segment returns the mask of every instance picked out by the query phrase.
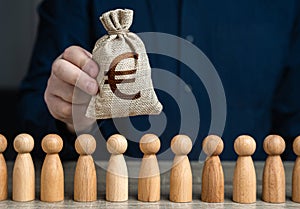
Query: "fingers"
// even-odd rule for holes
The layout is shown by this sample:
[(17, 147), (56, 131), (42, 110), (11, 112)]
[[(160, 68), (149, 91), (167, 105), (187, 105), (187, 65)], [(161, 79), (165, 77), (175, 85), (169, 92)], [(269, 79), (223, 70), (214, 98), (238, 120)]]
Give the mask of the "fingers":
[[(71, 46), (65, 50), (63, 54), (58, 57), (52, 64), (52, 70), (44, 96), (45, 101), (52, 116), (57, 119), (64, 122), (71, 131), (74, 131), (74, 115), (83, 128), (87, 127), (90, 122), (85, 116), (85, 112), (91, 96), (97, 94), (99, 88), (96, 80), (99, 70), (98, 66), (92, 59), (92, 55), (87, 51), (77, 46)], [(76, 113), (72, 115), (72, 107), (74, 111), (74, 107), (76, 107)]]
[(91, 77), (86, 73), (76, 66), (69, 62), (63, 59), (58, 59), (53, 63), (52, 68), (52, 72), (56, 77), (65, 82), (73, 86), (75, 86), (79, 88), (83, 91), (87, 93), (87, 94), (94, 95), (97, 93), (98, 89), (98, 85), (95, 79)]
[(97, 77), (99, 70), (98, 65), (91, 59), (92, 55), (89, 52), (82, 48), (77, 46), (71, 46), (65, 50), (63, 54), (55, 60), (52, 66), (52, 73), (61, 80), (62, 80), (71, 85), (76, 86), (86, 93), (91, 95), (95, 95), (98, 91), (98, 87), (97, 83), (95, 79)]
[(51, 114), (54, 118), (62, 121), (66, 123), (72, 124), (73, 123), (72, 118), (72, 104), (65, 101), (61, 99), (61, 98), (51, 94), (48, 94), (47, 97), (45, 92), (45, 100), (49, 110)]
[[(84, 130), (90, 127), (91, 125), (94, 121), (90, 119), (85, 117), (86, 105), (77, 105), (69, 103), (65, 101), (61, 98), (53, 95), (48, 95), (45, 99), (51, 114), (54, 118), (63, 122), (67, 125), (68, 129), (74, 132), (75, 128), (74, 125), (76, 126), (76, 130)], [(74, 119), (73, 115), (77, 115)]]
[(69, 103), (78, 104), (88, 104), (91, 98), (91, 96), (87, 94), (78, 88), (71, 85), (63, 81), (58, 78), (53, 74), (52, 74), (50, 79), (48, 81), (48, 91), (51, 92), (52, 95), (59, 97), (63, 100)]
[(67, 48), (62, 55), (62, 58), (70, 62), (85, 72), (90, 76), (93, 78), (97, 78), (95, 77), (97, 76), (99, 71), (98, 66), (92, 59), (92, 54), (80, 47), (76, 46), (72, 46), (68, 48)]

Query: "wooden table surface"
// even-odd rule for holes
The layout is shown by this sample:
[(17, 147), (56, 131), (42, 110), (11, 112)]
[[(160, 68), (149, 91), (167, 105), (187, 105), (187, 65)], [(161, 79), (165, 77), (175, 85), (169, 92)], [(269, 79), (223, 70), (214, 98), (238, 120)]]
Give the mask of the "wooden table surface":
[[(291, 201), (291, 182), (293, 162), (286, 162), (284, 163), (286, 175), (286, 193), (287, 201), (283, 204), (272, 204), (261, 201), (262, 179), (262, 173), (264, 162), (255, 162), (257, 178), (257, 202), (253, 204), (237, 204), (232, 201), (232, 181), (235, 162), (222, 162), (225, 179), (225, 202), (216, 204), (212, 203), (205, 203), (200, 201), (201, 183), (201, 177), (203, 162), (192, 162), (193, 180), (193, 201), (190, 203), (173, 203), (168, 200), (169, 186), (169, 172), (167, 171), (161, 174), (161, 201), (154, 203), (145, 203), (137, 200), (137, 178), (129, 178), (129, 199), (127, 202), (117, 203), (113, 203), (105, 201), (105, 169), (102, 168), (106, 166), (105, 162), (96, 163), (97, 167), (98, 191), (98, 201), (86, 203), (81, 203), (73, 201), (73, 181), (75, 166), (75, 162), (63, 162), (65, 179), (65, 199), (63, 202), (53, 203), (44, 203), (39, 200), (40, 182), (40, 175), (41, 163), (35, 163), (36, 173), (36, 200), (29, 202), (15, 202), (11, 200), (11, 183), (13, 162), (8, 162), (9, 184), (9, 199), (5, 201), (0, 201), (0, 208), (102, 208), (123, 209), (146, 208), (148, 209), (183, 208), (191, 209), (196, 208), (265, 208), (300, 208), (300, 204)], [(135, 162), (127, 162), (130, 176), (134, 176), (138, 173), (139, 167), (139, 163)], [(160, 162), (160, 166), (161, 170), (167, 170), (171, 162)]]

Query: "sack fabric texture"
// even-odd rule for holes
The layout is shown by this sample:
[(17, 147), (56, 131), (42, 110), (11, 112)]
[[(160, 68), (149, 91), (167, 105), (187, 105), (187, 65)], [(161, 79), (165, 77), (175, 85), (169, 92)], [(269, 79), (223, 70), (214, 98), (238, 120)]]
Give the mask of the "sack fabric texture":
[(93, 59), (98, 64), (100, 71), (97, 77), (99, 88), (99, 93), (92, 97), (86, 112), (87, 117), (95, 119), (103, 119), (142, 115), (146, 115), (159, 114), (162, 110), (162, 106), (157, 97), (154, 90), (151, 77), (151, 69), (145, 47), (141, 39), (135, 34), (129, 31), (131, 25), (133, 20), (133, 11), (128, 9), (116, 9), (102, 14), (100, 20), (108, 33), (102, 37), (97, 41), (93, 50)]

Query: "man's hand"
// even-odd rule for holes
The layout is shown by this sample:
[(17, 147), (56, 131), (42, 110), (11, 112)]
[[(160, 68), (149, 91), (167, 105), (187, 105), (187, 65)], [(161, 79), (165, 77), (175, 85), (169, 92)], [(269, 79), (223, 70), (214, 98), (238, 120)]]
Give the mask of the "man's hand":
[(98, 91), (98, 85), (96, 79), (99, 71), (98, 66), (92, 59), (92, 55), (87, 51), (80, 47), (76, 46), (72, 46), (68, 48), (53, 62), (52, 67), (51, 75), (48, 81), (47, 87), (45, 91), (44, 98), (49, 110), (53, 117), (65, 123), (70, 131), (74, 133), (74, 121), (72, 115), (72, 105), (73, 107), (73, 111), (76, 110), (76, 117), (81, 124), (75, 124), (83, 130), (91, 125), (92, 121), (85, 117), (85, 111), (92, 95), (96, 95)]

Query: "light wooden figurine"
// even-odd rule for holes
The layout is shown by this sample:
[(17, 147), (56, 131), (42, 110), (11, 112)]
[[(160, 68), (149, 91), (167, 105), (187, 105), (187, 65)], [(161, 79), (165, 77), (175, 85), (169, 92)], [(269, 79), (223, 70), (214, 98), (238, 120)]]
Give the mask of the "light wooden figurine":
[(255, 152), (256, 148), (256, 143), (254, 139), (250, 136), (246, 135), (241, 135), (235, 140), (234, 145), (235, 152), (239, 155), (235, 166), (233, 180), (233, 201), (240, 203), (252, 203), (256, 202), (256, 174), (255, 169), (251, 155)]
[(285, 202), (285, 173), (282, 161), (280, 155), (284, 152), (285, 148), (285, 143), (281, 136), (275, 135), (268, 135), (264, 141), (263, 147), (268, 156), (266, 160), (263, 172), (263, 179), (262, 196), (262, 200), (266, 202), (273, 203), (281, 203)]
[(293, 145), (293, 150), (294, 152), (297, 156), (294, 166), (293, 170), (292, 179), (292, 201), (299, 203), (300, 203), (300, 136), (299, 136), (294, 140)]
[(6, 150), (7, 146), (7, 142), (6, 138), (2, 135), (0, 133), (0, 201), (5, 200), (7, 199), (8, 191), (8, 180), (7, 171), (7, 167), (5, 159), (3, 155), (3, 152)]
[(35, 171), (33, 162), (30, 153), (34, 147), (34, 140), (30, 135), (26, 134), (20, 134), (15, 138), (14, 143), (14, 148), (18, 153), (17, 157), (14, 164), (13, 172), (13, 176), (12, 185), (13, 183), (12, 199), (15, 201), (31, 201), (35, 199)]
[(43, 138), (42, 143), (42, 148), (46, 154), (46, 156), (42, 166), (41, 173), (41, 185), (40, 189), (41, 191), (40, 195), (41, 201), (48, 202), (56, 202), (64, 200), (64, 176), (62, 164), (58, 153), (62, 150), (63, 144), (61, 137), (55, 134), (49, 134)]
[(156, 135), (152, 134), (145, 134), (140, 141), (140, 148), (144, 155), (142, 160), (139, 174), (138, 185), (138, 200), (148, 202), (154, 202), (160, 200), (160, 172), (158, 162), (155, 154), (159, 151), (160, 147), (160, 140)]
[(95, 138), (91, 135), (87, 134), (83, 134), (78, 136), (75, 142), (75, 146), (76, 152), (80, 155), (77, 162), (74, 177), (74, 200), (80, 202), (97, 201), (97, 179), (95, 166), (94, 161), (91, 155), (93, 154), (96, 148), (96, 142)]
[(184, 135), (177, 135), (172, 139), (171, 144), (171, 149), (175, 155), (172, 166), (170, 174), (170, 201), (177, 202), (192, 202), (192, 173), (190, 163), (187, 154), (191, 151), (192, 147), (192, 141), (188, 136)]
[(205, 202), (215, 203), (224, 202), (224, 177), (222, 165), (219, 156), (223, 150), (224, 145), (222, 140), (219, 136), (213, 135), (208, 135), (203, 141), (202, 146), (203, 150), (207, 156), (203, 167), (202, 174), (202, 185), (201, 200)]
[(127, 166), (123, 154), (127, 148), (127, 141), (125, 137), (119, 134), (115, 134), (110, 137), (107, 142), (107, 149), (111, 155), (108, 165), (106, 176), (106, 200), (114, 202), (127, 201), (128, 199), (128, 175)]

